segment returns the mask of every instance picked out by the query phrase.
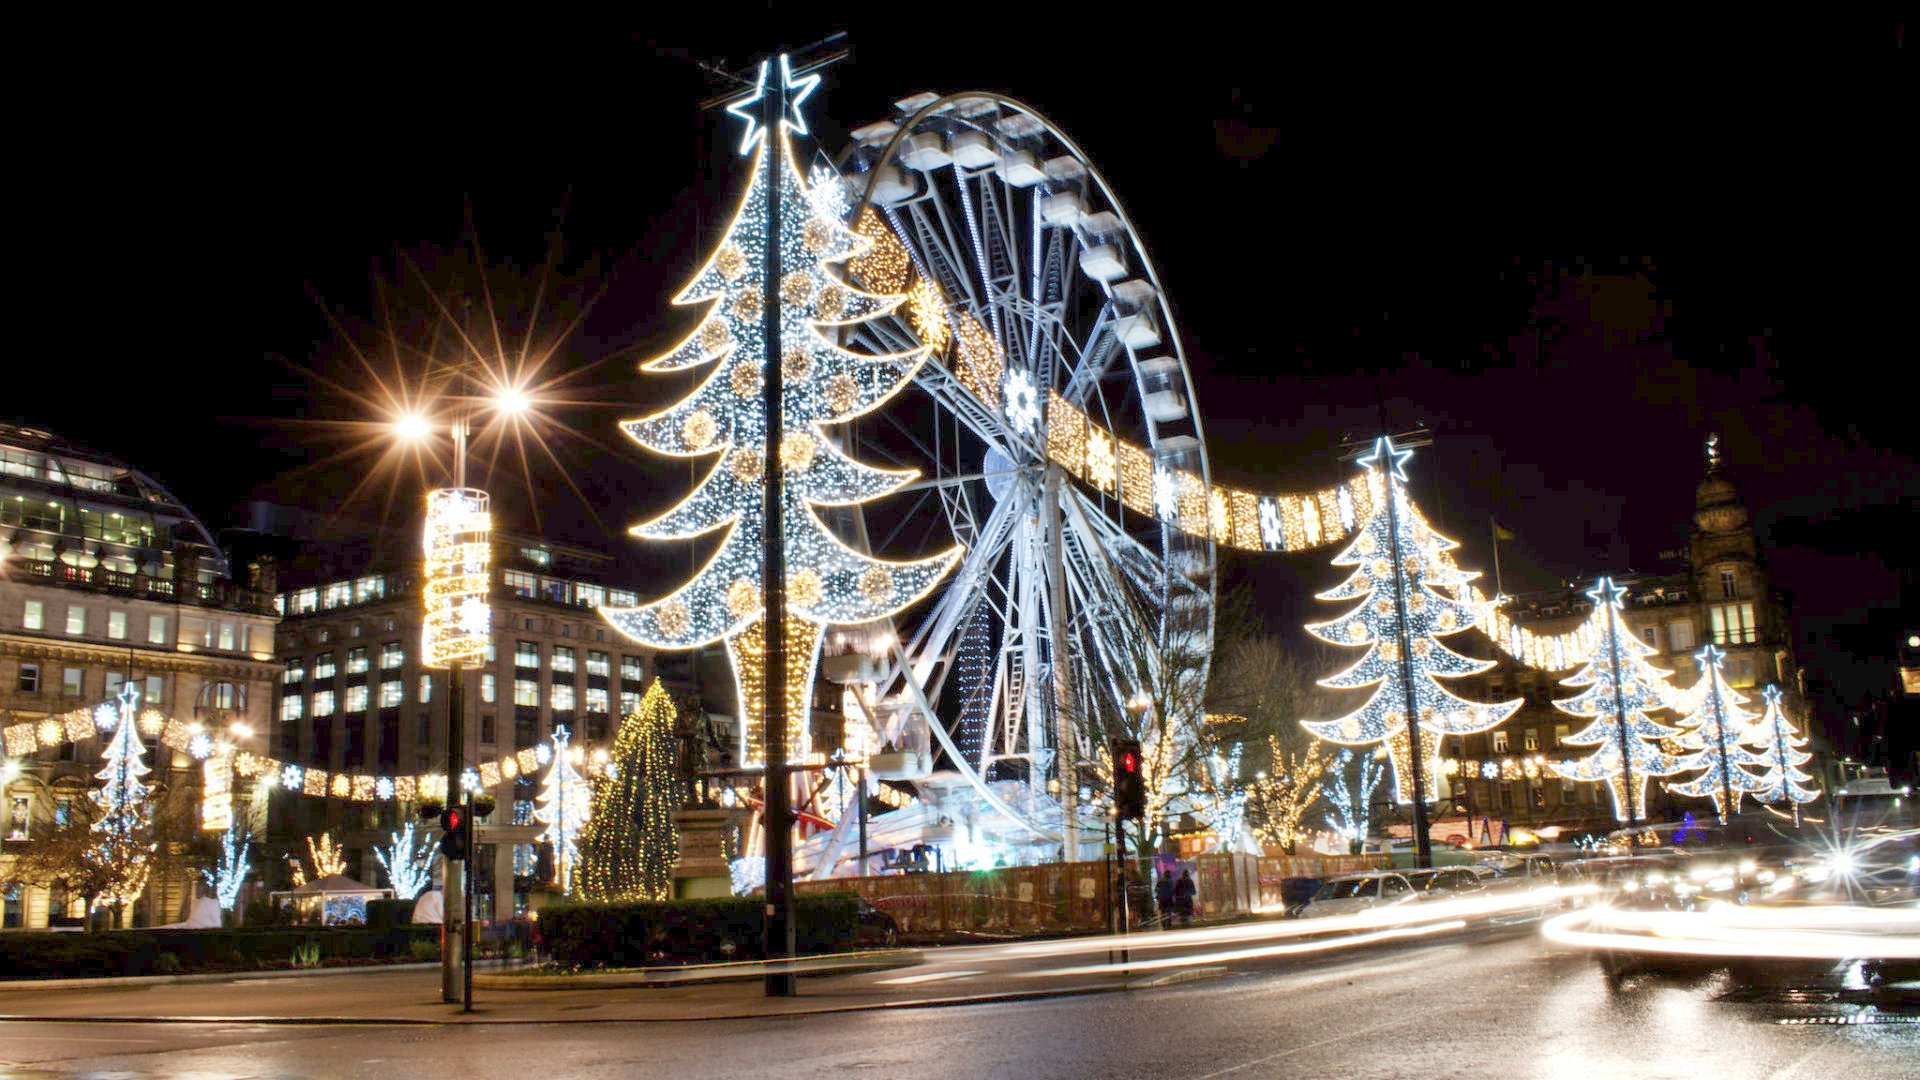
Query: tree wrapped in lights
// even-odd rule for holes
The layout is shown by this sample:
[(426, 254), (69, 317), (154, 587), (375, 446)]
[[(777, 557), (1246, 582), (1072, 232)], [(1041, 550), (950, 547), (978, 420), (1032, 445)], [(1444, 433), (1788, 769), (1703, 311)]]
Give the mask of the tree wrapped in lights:
[(1596, 747), (1586, 758), (1550, 762), (1550, 770), (1564, 778), (1581, 781), (1606, 781), (1612, 793), (1617, 821), (1637, 823), (1646, 819), (1647, 778), (1671, 776), (1683, 768), (1661, 743), (1678, 735), (1678, 730), (1650, 719), (1647, 713), (1664, 708), (1670, 693), (1667, 673), (1646, 661), (1655, 651), (1626, 629), (1620, 615), (1625, 590), (1604, 576), (1588, 594), (1595, 602), (1588, 623), (1589, 640), (1593, 641), (1592, 658), (1562, 684), (1585, 688), (1573, 697), (1555, 702), (1556, 708), (1592, 723), (1563, 740), (1566, 744)]
[(1264, 842), (1282, 846), (1289, 855), (1294, 854), (1299, 840), (1305, 833), (1304, 820), (1320, 799), (1329, 764), (1325, 754), (1326, 743), (1313, 739), (1304, 755), (1285, 752), (1279, 738), (1269, 735), (1270, 769), (1263, 775), (1256, 778), (1250, 798), (1256, 829)]
[(535, 819), (547, 827), (539, 836), (539, 841), (552, 844), (557, 883), (562, 892), (571, 892), (573, 870), (579, 859), (579, 838), (592, 816), (592, 788), (574, 765), (568, 728), (562, 726), (554, 729), (552, 763), (543, 781), (538, 803), (534, 811)]
[(90, 827), (98, 840), (86, 857), (103, 871), (108, 880), (98, 897), (110, 905), (123, 910), (144, 892), (150, 870), (149, 860), (156, 848), (151, 838), (153, 792), (143, 779), (150, 771), (145, 761), (145, 746), (139, 737), (137, 715), (138, 692), (130, 681), (124, 685), (117, 701), (119, 719), (113, 735), (101, 752), (105, 765), (96, 775), (104, 785), (90, 794), (101, 812)]
[(1225, 753), (1215, 752), (1205, 758), (1203, 763), (1209, 799), (1203, 811), (1214, 838), (1212, 851), (1221, 852), (1241, 851), (1249, 789), (1238, 780), (1243, 746), (1237, 739)]
[(1800, 824), (1800, 806), (1815, 801), (1820, 794), (1811, 787), (1812, 777), (1801, 768), (1813, 758), (1805, 748), (1808, 741), (1785, 716), (1780, 706), (1781, 692), (1777, 686), (1769, 684), (1761, 693), (1766, 702), (1764, 712), (1753, 734), (1764, 766), (1751, 792), (1757, 800), (1767, 804), (1783, 802), (1790, 804), (1796, 826)]
[(237, 822), (222, 835), (221, 852), (212, 869), (201, 871), (203, 879), (214, 892), (216, 900), (223, 911), (234, 910), (241, 889), (251, 869), (249, 858), (250, 841)]
[(1687, 752), (1679, 757), (1677, 772), (1700, 770), (1700, 774), (1680, 782), (1667, 782), (1667, 789), (1677, 794), (1713, 799), (1721, 823), (1738, 810), (1741, 795), (1757, 792), (1760, 780), (1749, 768), (1766, 770), (1767, 762), (1741, 744), (1752, 735), (1748, 728), (1757, 718), (1746, 706), (1748, 700), (1726, 684), (1720, 669), (1726, 653), (1711, 643), (1695, 655), (1703, 673), (1693, 700), (1693, 710), (1684, 720), (1675, 742)]
[(434, 846), (430, 837), (417, 836), (414, 822), (408, 821), (401, 829), (391, 834), (389, 843), (386, 847), (376, 846), (374, 850), (376, 859), (386, 872), (397, 899), (413, 900), (431, 885)]
[[(824, 197), (816, 201), (795, 165), (786, 132), (805, 129), (784, 118), (773, 132), (750, 127), (751, 181), (720, 245), (674, 303), (705, 305), (705, 314), (686, 340), (642, 368), (658, 373), (713, 366), (693, 392), (660, 413), (621, 424), (628, 435), (654, 452), (714, 461), (704, 478), (679, 505), (630, 531), (645, 540), (687, 539), (723, 529), (720, 547), (688, 583), (662, 599), (633, 608), (602, 608), (603, 615), (624, 635), (654, 648), (683, 650), (725, 640), (733, 665), (743, 717), (744, 762), (761, 756), (765, 627), (762, 556), (768, 428), (763, 376), (770, 358), (781, 364), (783, 421), (776, 437), (782, 484), (779, 520), (786, 561), (783, 638), (788, 663), (786, 747), (795, 759), (808, 753), (805, 704), (825, 627), (866, 623), (891, 616), (930, 591), (959, 562), (959, 549), (910, 563), (881, 560), (842, 543), (816, 514), (816, 507), (854, 506), (884, 496), (914, 479), (916, 472), (874, 469), (847, 456), (825, 429), (869, 412), (893, 396), (924, 362), (927, 348), (885, 355), (859, 354), (836, 343), (849, 328), (887, 314), (907, 300), (904, 295), (873, 295), (849, 285), (837, 267), (867, 251), (873, 242), (846, 227)], [(767, 357), (766, 270), (771, 245), (782, 270), (776, 285), (779, 358)], [(768, 236), (769, 200), (777, 200), (779, 236)], [(780, 139), (779, 176), (773, 176), (768, 143)]]
[(312, 837), (305, 838), (313, 881), (318, 881), (329, 876), (344, 875), (346, 868), (345, 852), (330, 834), (323, 834), (317, 841)]
[(1351, 784), (1348, 779), (1348, 765), (1357, 758), (1350, 750), (1343, 750), (1327, 767), (1326, 774), (1329, 778), (1327, 800), (1333, 811), (1324, 818), (1328, 827), (1348, 838), (1350, 853), (1359, 853), (1368, 833), (1372, 795), (1385, 772), (1371, 754), (1358, 755), (1359, 767)]
[(670, 897), (670, 871), (678, 856), (677, 838), (671, 819), (678, 783), (674, 767), (674, 730), (678, 709), (658, 678), (647, 689), (636, 711), (625, 716), (616, 735), (610, 774), (602, 778), (593, 793), (591, 815), (580, 836), (576, 895), (588, 901), (664, 900)]
[[(1432, 529), (1405, 492), (1402, 464), (1410, 454), (1382, 436), (1371, 453), (1358, 459), (1390, 497), (1379, 499), (1372, 514), (1332, 565), (1357, 567), (1341, 585), (1318, 595), (1328, 601), (1359, 600), (1359, 604), (1338, 619), (1306, 626), (1310, 633), (1332, 644), (1368, 649), (1357, 663), (1320, 684), (1331, 689), (1376, 688), (1363, 706), (1339, 720), (1301, 722), (1316, 737), (1347, 746), (1387, 745), (1396, 801), (1414, 801), (1414, 769), (1427, 778), (1436, 776), (1440, 736), (1479, 733), (1499, 725), (1521, 705), (1520, 699), (1494, 704), (1470, 702), (1453, 695), (1437, 681), (1481, 673), (1494, 664), (1460, 655), (1437, 640), (1475, 626), (1474, 607), (1440, 590), (1455, 590), (1476, 576), (1456, 568), (1446, 553), (1459, 545)], [(1409, 732), (1409, 706), (1414, 710), (1419, 742), (1417, 763)]]

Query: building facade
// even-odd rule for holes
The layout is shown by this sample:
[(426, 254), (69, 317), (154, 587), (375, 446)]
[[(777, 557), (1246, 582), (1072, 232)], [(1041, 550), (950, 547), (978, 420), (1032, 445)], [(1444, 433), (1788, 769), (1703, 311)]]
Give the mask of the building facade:
[[(1648, 659), (1682, 689), (1693, 686), (1702, 675), (1695, 654), (1709, 642), (1724, 650), (1723, 677), (1759, 708), (1758, 691), (1769, 683), (1781, 687), (1786, 714), (1805, 732), (1808, 720), (1804, 682), (1794, 654), (1790, 606), (1768, 571), (1739, 491), (1710, 451), (1708, 473), (1698, 486), (1690, 540), (1666, 572), (1615, 579), (1626, 589), (1623, 623), (1655, 653)], [(1616, 827), (1611, 798), (1603, 784), (1569, 781), (1550, 771), (1548, 762), (1586, 756), (1594, 749), (1564, 742), (1589, 722), (1556, 709), (1553, 703), (1577, 692), (1561, 682), (1577, 668), (1553, 673), (1523, 666), (1502, 652), (1496, 667), (1476, 680), (1462, 680), (1461, 692), (1482, 700), (1525, 699), (1520, 711), (1494, 731), (1449, 740), (1444, 763), (1454, 804), (1473, 823), (1486, 819), (1496, 841), (1502, 824), (1602, 833)], [(1590, 615), (1592, 602), (1579, 588), (1514, 597), (1505, 611), (1529, 631), (1550, 636), (1573, 631)], [(1658, 816), (1671, 818), (1708, 804), (1666, 793), (1650, 786), (1647, 805)]]
[[(264, 548), (233, 536), (226, 551), (204, 524), (157, 482), (127, 464), (35, 429), (0, 424), (0, 727), (12, 732), (115, 699), (130, 684), (141, 704), (245, 750), (263, 746), (280, 669), (273, 656), (275, 560)], [(5, 889), (4, 927), (32, 928), (84, 917), (83, 900), (59, 888), (20, 880), (11, 873), (17, 857), (65, 826), (97, 783), (104, 732), (90, 731), (82, 737), (10, 741), (0, 766), (0, 888)], [(160, 744), (157, 731), (145, 739), (156, 803), (187, 809), (199, 799), (200, 763)], [(180, 858), (151, 881), (132, 912), (136, 926), (180, 919), (198, 876)], [(249, 784), (233, 795), (244, 804), (254, 795)]]

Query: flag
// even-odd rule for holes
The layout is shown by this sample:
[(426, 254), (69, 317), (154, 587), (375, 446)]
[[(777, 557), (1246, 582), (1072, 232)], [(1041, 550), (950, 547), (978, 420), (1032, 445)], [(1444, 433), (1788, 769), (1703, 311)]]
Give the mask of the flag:
[(1512, 541), (1517, 539), (1516, 533), (1504, 526), (1495, 519), (1491, 519), (1493, 532), (1496, 541)]

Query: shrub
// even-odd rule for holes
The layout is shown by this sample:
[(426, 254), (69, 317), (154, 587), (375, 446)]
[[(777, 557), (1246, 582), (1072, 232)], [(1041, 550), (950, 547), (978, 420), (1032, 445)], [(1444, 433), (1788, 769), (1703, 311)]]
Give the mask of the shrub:
[[(554, 963), (565, 968), (639, 967), (667, 963), (707, 963), (756, 958), (764, 954), (764, 900), (756, 897), (648, 902), (580, 903), (549, 904), (538, 913), (539, 936)], [(856, 893), (808, 893), (792, 898), (797, 952), (804, 954), (830, 953), (851, 947), (858, 919)]]
[(189, 972), (247, 970), (286, 966), (296, 956), (314, 963), (414, 959), (416, 941), (426, 940), (437, 954), (439, 926), (405, 926), (382, 931), (367, 927), (243, 928), (214, 930), (140, 930), (88, 933), (13, 932), (0, 935), (0, 977), (47, 978), (152, 974), (165, 971)]

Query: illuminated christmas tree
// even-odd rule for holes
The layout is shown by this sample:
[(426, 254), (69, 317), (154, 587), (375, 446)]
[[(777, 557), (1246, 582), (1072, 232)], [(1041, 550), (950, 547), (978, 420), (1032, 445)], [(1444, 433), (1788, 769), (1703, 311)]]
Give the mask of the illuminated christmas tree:
[(539, 841), (552, 845), (557, 884), (562, 892), (571, 892), (573, 870), (579, 859), (579, 837), (591, 818), (592, 792), (588, 782), (575, 766), (568, 728), (560, 725), (552, 734), (552, 763), (545, 776), (534, 815), (536, 820), (547, 827), (538, 837)]
[[(118, 716), (113, 735), (101, 752), (105, 765), (96, 775), (105, 784), (90, 794), (102, 811), (91, 827), (98, 841), (85, 858), (109, 873), (114, 882), (99, 895), (109, 905), (124, 908), (143, 894), (155, 846), (151, 839), (152, 791), (143, 779), (150, 771), (145, 759), (145, 745), (139, 737), (137, 717), (138, 692), (131, 681), (124, 684), (116, 702)], [(95, 719), (104, 719), (104, 712)]]
[(1688, 752), (1677, 759), (1678, 771), (1702, 770), (1699, 775), (1682, 782), (1667, 782), (1667, 788), (1676, 794), (1712, 798), (1722, 824), (1739, 809), (1740, 795), (1757, 792), (1759, 779), (1748, 767), (1765, 769), (1768, 763), (1741, 744), (1756, 716), (1744, 707), (1748, 700), (1727, 685), (1720, 671), (1725, 652), (1710, 643), (1695, 655), (1703, 673), (1693, 700), (1694, 710), (1684, 719), (1675, 743)]
[(1784, 715), (1780, 707), (1781, 692), (1777, 686), (1768, 685), (1762, 693), (1766, 701), (1765, 712), (1751, 735), (1764, 766), (1751, 793), (1762, 803), (1786, 802), (1791, 805), (1796, 825), (1800, 822), (1799, 806), (1815, 801), (1820, 795), (1809, 785), (1813, 778), (1801, 768), (1813, 757), (1805, 748), (1807, 741)]
[(1347, 746), (1387, 745), (1396, 801), (1411, 802), (1413, 761), (1408, 719), (1409, 699), (1417, 713), (1421, 774), (1435, 778), (1440, 737), (1487, 731), (1507, 719), (1521, 704), (1520, 699), (1492, 704), (1469, 702), (1452, 694), (1436, 680), (1478, 674), (1494, 663), (1464, 657), (1437, 640), (1475, 626), (1474, 607), (1446, 594), (1476, 576), (1456, 568), (1446, 553), (1459, 545), (1432, 529), (1406, 494), (1401, 466), (1410, 453), (1383, 436), (1357, 464), (1377, 472), (1375, 481), (1392, 495), (1378, 500), (1372, 514), (1332, 565), (1357, 567), (1342, 585), (1318, 595), (1323, 601), (1360, 600), (1359, 604), (1339, 619), (1306, 626), (1312, 634), (1338, 646), (1366, 646), (1367, 653), (1351, 667), (1319, 684), (1334, 689), (1376, 688), (1362, 707), (1340, 720), (1302, 722), (1316, 737)]
[(1575, 696), (1555, 702), (1556, 708), (1592, 723), (1561, 741), (1571, 745), (1596, 747), (1592, 753), (1577, 760), (1549, 762), (1550, 770), (1566, 779), (1607, 782), (1613, 797), (1616, 820), (1640, 822), (1647, 819), (1646, 792), (1648, 777), (1672, 775), (1682, 769), (1677, 759), (1663, 748), (1662, 741), (1679, 735), (1678, 729), (1651, 720), (1647, 713), (1666, 707), (1669, 673), (1652, 666), (1646, 659), (1656, 651), (1627, 630), (1620, 615), (1625, 590), (1604, 577), (1586, 594), (1595, 600), (1586, 631), (1594, 644), (1592, 659), (1562, 683), (1584, 689)]
[[(742, 714), (743, 763), (760, 759), (765, 615), (763, 596), (763, 511), (768, 432), (763, 378), (769, 361), (766, 321), (768, 249), (778, 253), (776, 303), (782, 386), (780, 529), (788, 568), (785, 575), (788, 751), (795, 760), (809, 752), (805, 705), (825, 628), (885, 619), (929, 592), (958, 563), (958, 549), (910, 563), (881, 560), (841, 542), (818, 517), (814, 508), (856, 506), (893, 492), (918, 474), (872, 468), (846, 455), (826, 429), (874, 409), (894, 395), (924, 362), (926, 348), (885, 355), (860, 354), (837, 344), (847, 328), (886, 315), (907, 300), (903, 295), (872, 295), (848, 284), (838, 267), (873, 244), (846, 226), (825, 198), (816, 201), (794, 163), (787, 132), (806, 129), (789, 115), (771, 132), (751, 123), (744, 148), (752, 151), (750, 182), (718, 248), (674, 302), (706, 308), (689, 338), (642, 368), (657, 372), (713, 367), (693, 392), (660, 413), (621, 424), (630, 437), (657, 453), (714, 460), (706, 475), (681, 504), (630, 531), (645, 540), (685, 539), (723, 530), (719, 548), (692, 580), (662, 599), (638, 607), (601, 609), (608, 621), (627, 636), (650, 647), (683, 651), (724, 639), (732, 659)], [(777, 200), (779, 236), (768, 236), (769, 200)], [(773, 177), (768, 144), (779, 139), (779, 175)], [(796, 105), (812, 84), (802, 79), (790, 99)]]
[(1303, 826), (1304, 819), (1318, 803), (1330, 763), (1323, 756), (1327, 744), (1313, 740), (1304, 754), (1287, 753), (1277, 737), (1269, 736), (1270, 769), (1255, 778), (1250, 797), (1257, 831), (1264, 842), (1283, 847), (1286, 854), (1294, 854), (1299, 840), (1307, 830)]
[(670, 897), (671, 869), (678, 858), (677, 839), (670, 815), (678, 803), (674, 756), (676, 707), (658, 678), (648, 688), (636, 712), (626, 715), (616, 735), (610, 775), (602, 777), (594, 791), (591, 816), (579, 840), (580, 859), (575, 895), (587, 901), (662, 900)]

